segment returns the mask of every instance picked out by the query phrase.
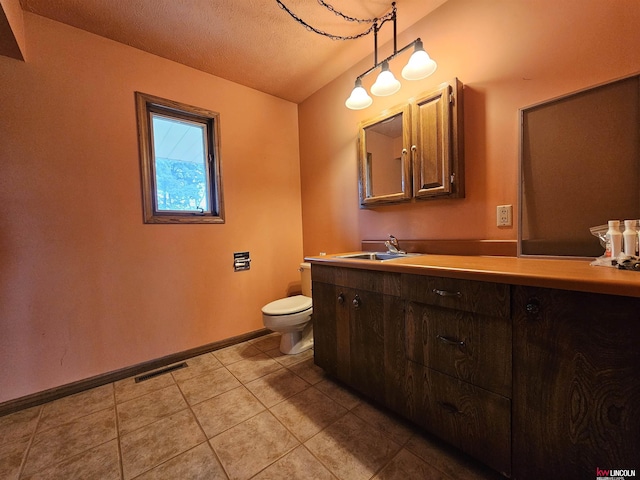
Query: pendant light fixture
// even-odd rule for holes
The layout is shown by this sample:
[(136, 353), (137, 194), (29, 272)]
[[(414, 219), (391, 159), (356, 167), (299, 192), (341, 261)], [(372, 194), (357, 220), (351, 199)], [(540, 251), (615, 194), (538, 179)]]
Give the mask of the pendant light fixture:
[(388, 61), (384, 60), (381, 65), (381, 72), (378, 76), (375, 82), (371, 87), (371, 93), (377, 96), (388, 96), (397, 92), (401, 86), (400, 82), (395, 78), (393, 74), (389, 69)]
[[(420, 37), (400, 49), (397, 48), (396, 5), (393, 1), (391, 15), (383, 19), (380, 23), (376, 21), (373, 26), (374, 40), (374, 66), (357, 77), (356, 82), (356, 87), (345, 104), (349, 109), (362, 109), (370, 105), (354, 107), (351, 101), (357, 87), (364, 90), (362, 86), (362, 78), (380, 67), (380, 72), (375, 82), (371, 87), (371, 93), (376, 96), (386, 96), (394, 94), (401, 88), (401, 84), (389, 69), (389, 61), (408, 49), (414, 46), (414, 51), (407, 64), (402, 71), (402, 77), (408, 80), (419, 80), (427, 77), (434, 73), (437, 68), (437, 63), (428, 56)], [(380, 29), (387, 21), (393, 21), (393, 43), (394, 47), (393, 54), (378, 63), (378, 53), (377, 34)], [(358, 95), (362, 96), (362, 92), (358, 91)]]
[(373, 101), (372, 99), (362, 85), (362, 81), (359, 77), (355, 82), (355, 86), (349, 98), (346, 100), (345, 105), (350, 109), (354, 110), (358, 110), (366, 108), (371, 105)]
[[(334, 8), (323, 0), (317, 0), (318, 3), (346, 21), (373, 24), (367, 30), (358, 34), (349, 36), (342, 36), (330, 34), (311, 26), (287, 8), (281, 0), (276, 0), (280, 7), (308, 30), (335, 40), (353, 40), (374, 32), (374, 66), (358, 76), (356, 79), (354, 88), (345, 104), (349, 109), (356, 110), (364, 109), (371, 105), (373, 101), (362, 84), (362, 78), (380, 68), (380, 73), (371, 88), (371, 93), (376, 96), (388, 96), (394, 94), (401, 88), (401, 84), (394, 76), (389, 67), (389, 61), (413, 46), (415, 51), (402, 71), (402, 77), (407, 80), (419, 80), (427, 77), (434, 73), (437, 67), (436, 61), (432, 60), (424, 49), (422, 41), (418, 38), (400, 49), (397, 48), (397, 29), (396, 20), (397, 14), (396, 3), (392, 2), (392, 10), (380, 18), (368, 19), (360, 19), (348, 16)], [(388, 21), (393, 21), (393, 54), (378, 63), (378, 53), (377, 34), (381, 27)]]
[(414, 42), (415, 46), (415, 50), (407, 64), (402, 71), (402, 77), (408, 80), (419, 80), (427, 77), (434, 73), (437, 67), (436, 62), (430, 58), (426, 51), (425, 51), (421, 40), (419, 38)]

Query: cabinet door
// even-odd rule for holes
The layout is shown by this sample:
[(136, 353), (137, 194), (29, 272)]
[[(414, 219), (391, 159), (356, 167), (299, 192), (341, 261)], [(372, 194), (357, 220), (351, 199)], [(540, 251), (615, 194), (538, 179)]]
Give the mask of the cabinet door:
[[(403, 314), (402, 302), (399, 297), (365, 290), (355, 289), (314, 281), (313, 286), (314, 318), (314, 353), (315, 363), (330, 374), (350, 385), (371, 398), (384, 403), (388, 391), (395, 392), (397, 388), (395, 373), (396, 368), (404, 359), (403, 343), (400, 337)], [(394, 332), (394, 336), (386, 337), (386, 331)], [(390, 377), (395, 379), (391, 382), (387, 382)]]
[(513, 372), (513, 472), (516, 479), (534, 479), (548, 477), (551, 471), (555, 478), (594, 478), (596, 470), (637, 469), (640, 465), (640, 305), (640, 299), (526, 287), (514, 287), (513, 306), (514, 323)]
[(347, 381), (350, 375), (349, 336), (349, 311), (344, 304), (346, 297), (342, 287), (320, 282), (313, 282), (312, 290), (314, 311), (312, 316), (314, 337), (314, 362), (328, 373), (341, 379)]
[(414, 197), (419, 198), (426, 198), (443, 196), (464, 197), (464, 191), (462, 121), (462, 86), (456, 78), (451, 84), (446, 84), (439, 89), (423, 96), (414, 102), (412, 115), (414, 140), (411, 148), (413, 157)]
[(384, 400), (384, 300), (385, 296), (374, 292), (350, 290), (347, 295), (350, 302), (350, 351), (351, 385), (366, 395), (378, 401)]

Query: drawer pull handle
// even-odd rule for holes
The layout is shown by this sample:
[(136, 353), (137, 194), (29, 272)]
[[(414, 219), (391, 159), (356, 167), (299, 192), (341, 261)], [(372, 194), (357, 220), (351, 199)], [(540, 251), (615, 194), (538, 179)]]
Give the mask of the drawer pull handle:
[(465, 342), (440, 335), (438, 335), (435, 337), (443, 343), (454, 346), (463, 347), (465, 346)]
[(456, 292), (452, 291), (443, 290), (437, 289), (433, 289), (432, 292), (442, 297), (462, 297), (462, 293), (459, 291)]
[(454, 405), (448, 402), (446, 402), (438, 401), (438, 405), (442, 408), (448, 412), (452, 414), (462, 414), (462, 412)]

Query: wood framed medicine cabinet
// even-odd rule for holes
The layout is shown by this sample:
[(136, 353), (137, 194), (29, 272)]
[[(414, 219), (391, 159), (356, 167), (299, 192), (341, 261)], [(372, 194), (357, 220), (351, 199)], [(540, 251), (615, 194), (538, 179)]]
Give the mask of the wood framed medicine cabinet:
[(404, 104), (388, 110), (360, 124), (358, 139), (359, 187), (361, 208), (369, 208), (381, 205), (410, 201), (415, 199), (452, 198), (464, 198), (464, 156), (462, 84), (457, 78)]

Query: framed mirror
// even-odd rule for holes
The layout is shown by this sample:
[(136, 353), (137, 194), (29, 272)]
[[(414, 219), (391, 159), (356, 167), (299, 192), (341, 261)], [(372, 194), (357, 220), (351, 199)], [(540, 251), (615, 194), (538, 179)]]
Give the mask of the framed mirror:
[(608, 220), (640, 219), (640, 76), (635, 75), (521, 109), (521, 145), (519, 217), (519, 255), (593, 257), (601, 256), (604, 250), (597, 238), (590, 233), (590, 227), (605, 225)]
[(360, 207), (369, 207), (389, 203), (395, 203), (410, 200), (412, 196), (411, 185), (410, 143), (411, 139), (410, 124), (410, 105), (406, 104), (387, 110), (378, 116), (360, 123), (358, 143)]

